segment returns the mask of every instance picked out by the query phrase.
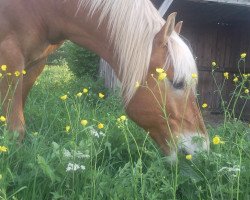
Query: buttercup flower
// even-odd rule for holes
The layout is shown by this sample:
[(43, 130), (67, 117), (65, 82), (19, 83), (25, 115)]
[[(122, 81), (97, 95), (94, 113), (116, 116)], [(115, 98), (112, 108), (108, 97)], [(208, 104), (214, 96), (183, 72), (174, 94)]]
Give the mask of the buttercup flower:
[(6, 120), (7, 119), (3, 116), (0, 116), (0, 120), (1, 122), (5, 122)]
[(215, 61), (212, 62), (212, 67), (216, 67), (216, 65), (217, 65)]
[(70, 131), (71, 127), (70, 126), (66, 126), (65, 129), (66, 132), (68, 133)]
[(216, 136), (213, 138), (213, 144), (216, 145), (220, 144), (224, 144), (223, 140), (222, 142), (219, 136), (218, 135), (214, 135)]
[(163, 73), (164, 73), (164, 69), (160, 68), (156, 68), (156, 72), (160, 74)]
[(246, 74), (242, 74), (242, 75), (246, 80), (248, 77), (248, 75)]
[(123, 115), (120, 117), (121, 121), (124, 121), (128, 118), (124, 115)]
[(167, 75), (164, 71), (163, 73), (159, 73), (158, 78), (159, 81), (164, 80), (167, 76)]
[(78, 97), (81, 97), (82, 95), (82, 93), (80, 92), (79, 93), (78, 92), (76, 96)]
[(244, 93), (247, 94), (249, 93), (249, 89), (245, 89)]
[(2, 65), (1, 68), (2, 71), (6, 71), (7, 70), (7, 66), (6, 65)]
[(13, 74), (9, 72), (9, 73), (6, 74), (9, 76), (11, 76)]
[(89, 123), (88, 122), (87, 120), (81, 120), (80, 124), (81, 122), (81, 125), (85, 126)]
[(247, 58), (246, 57), (247, 54), (246, 53), (243, 53), (239, 56), (241, 56), (241, 59)]
[(26, 70), (22, 70), (22, 74), (25, 75), (27, 73)]
[(135, 85), (135, 89), (136, 88), (140, 87), (140, 83), (137, 81)]
[(105, 95), (101, 93), (98, 94), (99, 98), (101, 98), (101, 99), (105, 97)]
[(0, 146), (0, 153), (3, 152), (7, 152), (8, 150), (8, 148), (4, 146)]
[(1, 72), (0, 74), (0, 78), (3, 76)]
[(223, 74), (225, 79), (229, 79), (229, 73), (228, 72), (224, 72), (224, 74)]
[(14, 72), (15, 76), (18, 76), (16, 77), (20, 76), (20, 72), (19, 71), (16, 71)]
[(192, 77), (193, 79), (197, 79), (198, 77), (199, 76), (195, 73), (192, 73)]
[(98, 129), (103, 129), (104, 128), (104, 124), (100, 123), (98, 125)]
[(192, 158), (192, 156), (193, 155), (190, 154), (186, 155), (186, 159), (189, 160), (193, 159)]
[(233, 82), (237, 83), (239, 81), (238, 77), (235, 77), (233, 80)]
[(64, 101), (69, 97), (67, 95), (64, 95), (59, 98)]
[(202, 106), (202, 108), (207, 108), (208, 106), (208, 104), (207, 103), (203, 103)]
[(88, 89), (86, 88), (84, 88), (83, 91), (84, 94), (88, 93)]

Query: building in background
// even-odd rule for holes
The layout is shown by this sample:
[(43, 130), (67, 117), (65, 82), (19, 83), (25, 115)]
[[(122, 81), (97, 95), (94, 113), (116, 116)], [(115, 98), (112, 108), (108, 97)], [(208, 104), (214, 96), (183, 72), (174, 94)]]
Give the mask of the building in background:
[[(247, 54), (245, 69), (241, 68), (240, 70), (250, 74), (250, 0), (164, 0), (152, 0), (157, 9), (166, 1), (170, 2), (171, 4), (167, 12), (164, 16), (165, 19), (171, 12), (178, 12), (177, 19), (179, 21), (184, 21), (184, 22), (181, 34), (185, 39), (191, 48), (196, 59), (199, 72), (199, 77), (198, 96), (200, 103), (206, 102), (213, 113), (221, 112), (221, 101), (217, 91), (217, 87), (213, 79), (211, 64), (214, 60), (218, 67), (214, 73), (214, 77), (220, 86), (224, 81), (223, 72), (229, 72), (231, 78), (225, 82), (223, 92), (223, 97), (229, 101), (231, 97), (231, 92), (234, 88), (234, 84), (232, 80), (233, 75), (238, 73), (238, 63), (241, 53), (246, 52)], [(117, 80), (112, 70), (108, 69), (101, 71), (105, 78), (105, 85), (109, 87), (114, 87), (117, 85), (111, 83)], [(249, 101), (245, 108), (244, 114), (244, 118), (250, 119), (250, 105)]]

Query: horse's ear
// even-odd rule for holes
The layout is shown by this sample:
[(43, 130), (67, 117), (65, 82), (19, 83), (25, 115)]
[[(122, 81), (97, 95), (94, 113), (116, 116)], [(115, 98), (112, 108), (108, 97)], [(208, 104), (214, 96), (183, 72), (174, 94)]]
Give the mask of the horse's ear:
[(175, 25), (175, 18), (177, 14), (176, 12), (172, 13), (168, 16), (168, 17), (166, 22), (158, 34), (157, 34), (160, 40), (160, 43), (165, 46), (167, 43), (169, 37), (172, 33), (174, 31)]
[(183, 22), (184, 21), (181, 21), (177, 23), (174, 29), (177, 34), (180, 34), (182, 28)]

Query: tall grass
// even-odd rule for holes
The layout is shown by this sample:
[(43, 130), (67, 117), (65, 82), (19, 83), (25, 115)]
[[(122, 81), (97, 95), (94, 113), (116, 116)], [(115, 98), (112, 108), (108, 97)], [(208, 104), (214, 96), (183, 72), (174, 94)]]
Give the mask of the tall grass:
[[(125, 114), (117, 94), (109, 94), (102, 86), (101, 81), (95, 82), (90, 78), (86, 77), (78, 79), (68, 70), (67, 66), (53, 66), (46, 69), (35, 85), (29, 97), (25, 111), (27, 126), (26, 138), (22, 144), (17, 144), (15, 140), (11, 140), (3, 122), (0, 126), (1, 135), (0, 145), (8, 148), (7, 152), (0, 152), (0, 199), (22, 199), (26, 200), (67, 199), (73, 200), (100, 199), (170, 199), (189, 200), (193, 199), (244, 200), (250, 199), (250, 129), (249, 125), (238, 120), (233, 120), (229, 117), (225, 117), (225, 123), (217, 127), (208, 126), (211, 141), (217, 134), (224, 144), (215, 145), (211, 142), (211, 150), (210, 154), (202, 153), (196, 154), (191, 161), (180, 155), (177, 168), (167, 164), (166, 159), (156, 145), (145, 132), (128, 119), (116, 120)], [(81, 97), (75, 96), (84, 89), (88, 89), (88, 93), (83, 93)], [(88, 120), (86, 125), (80, 124), (81, 120)], [(66, 100), (61, 100), (60, 96), (68, 95)], [(100, 92), (104, 94), (104, 99), (97, 96)], [(97, 125), (101, 123), (105, 126), (102, 128)]]

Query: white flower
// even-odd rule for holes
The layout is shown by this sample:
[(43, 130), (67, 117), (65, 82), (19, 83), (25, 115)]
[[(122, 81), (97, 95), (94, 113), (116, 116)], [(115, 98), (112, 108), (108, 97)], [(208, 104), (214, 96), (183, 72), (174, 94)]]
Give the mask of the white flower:
[(105, 135), (101, 130), (99, 133), (100, 136), (105, 136)]
[(236, 165), (232, 167), (222, 167), (218, 172), (226, 171), (229, 172), (240, 172), (240, 167), (237, 165)]
[(86, 167), (82, 165), (79, 165), (75, 163), (68, 163), (66, 170), (66, 172), (73, 171), (82, 170), (82, 171), (86, 169)]
[(68, 150), (64, 148), (63, 151), (63, 153), (64, 157), (69, 158), (73, 158), (73, 157), (81, 159), (88, 158), (90, 158), (90, 155), (86, 153), (86, 154), (83, 153), (79, 151), (71, 151), (71, 152)]
[(72, 155), (69, 150), (68, 150), (64, 148), (63, 151), (63, 155), (67, 158), (71, 158), (72, 156)]
[(106, 136), (105, 135), (102, 131), (99, 132), (92, 127), (90, 127), (89, 130), (91, 135), (97, 137), (98, 138), (102, 136)]

